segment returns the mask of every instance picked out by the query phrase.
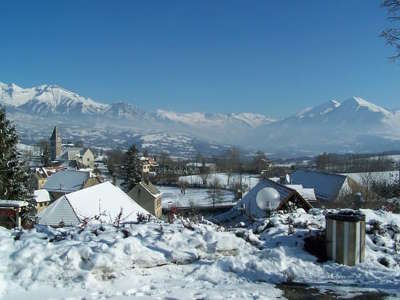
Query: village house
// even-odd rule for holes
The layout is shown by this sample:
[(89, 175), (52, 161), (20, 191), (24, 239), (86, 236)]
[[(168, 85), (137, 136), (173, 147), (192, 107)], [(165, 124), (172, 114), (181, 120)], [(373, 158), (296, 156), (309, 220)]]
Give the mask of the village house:
[(192, 162), (188, 162), (190, 163), (186, 163), (185, 168), (186, 166), (186, 173), (191, 174), (200, 174), (202, 171), (207, 173), (211, 172), (215, 172), (216, 168), (216, 164), (214, 163), (210, 163)]
[(91, 172), (87, 171), (65, 170), (56, 173), (50, 176), (47, 180), (43, 188), (49, 192), (52, 200), (58, 199), (62, 195), (77, 191), (90, 186), (100, 183), (99, 179), (91, 174)]
[(142, 181), (136, 185), (128, 194), (129, 196), (150, 213), (158, 218), (160, 218), (162, 214), (161, 193), (150, 181)]
[(46, 182), (48, 177), (55, 173), (59, 171), (64, 170), (64, 167), (40, 167), (38, 168), (34, 168), (34, 169), (30, 178), (30, 186), (31, 186), (33, 190), (37, 190), (42, 189)]
[(265, 188), (272, 188), (279, 193), (279, 204), (275, 210), (289, 210), (294, 207), (297, 208), (302, 208), (307, 211), (313, 206), (296, 190), (287, 186), (273, 181), (268, 179), (263, 179), (242, 198), (237, 205), (242, 205), (247, 215), (254, 217), (266, 217), (266, 211), (259, 208), (256, 202), (256, 199), (259, 192)]
[(117, 224), (122, 223), (137, 222), (140, 216), (145, 217), (150, 216), (148, 212), (138, 204), (119, 188), (109, 182), (105, 182), (87, 188), (63, 195), (60, 197), (44, 210), (38, 214), (38, 223), (43, 225), (56, 226), (75, 226), (84, 223), (100, 222)]
[(297, 170), (290, 175), (290, 184), (297, 185), (301, 185), (305, 188), (312, 188), (315, 190), (315, 194), (318, 201), (322, 202), (330, 202), (335, 201), (347, 195), (352, 193), (352, 186), (356, 183), (349, 179), (348, 176), (343, 175), (324, 172), (320, 171), (304, 170)]
[(21, 228), (22, 224), (22, 215), (25, 209), (27, 208), (28, 204), (26, 201), (10, 200), (0, 200), (0, 226), (3, 227), (11, 229), (12, 228)]
[(142, 168), (142, 174), (146, 174), (155, 173), (158, 167), (158, 163), (151, 157), (141, 156), (140, 159), (141, 164)]
[(80, 155), (82, 148), (78, 147), (72, 147), (68, 146), (67, 148), (66, 146), (61, 156), (61, 160), (66, 161), (73, 161), (77, 160)]
[(34, 198), (36, 205), (36, 211), (39, 212), (46, 208), (51, 202), (51, 198), (49, 193), (47, 190), (41, 189), (39, 190), (35, 190), (34, 193)]
[(296, 190), (302, 197), (310, 203), (310, 204), (315, 205), (315, 204), (317, 200), (314, 189), (312, 188), (306, 188), (302, 186), (304, 185), (298, 184), (290, 184), (290, 177), (291, 176), (287, 175), (284, 177), (276, 177), (268, 178), (268, 179), (273, 181), (284, 185), (289, 188)]
[(296, 190), (269, 179), (261, 179), (256, 186), (253, 187), (237, 204), (237, 205), (230, 210), (216, 217), (215, 220), (220, 223), (229, 224), (237, 224), (243, 221), (256, 218), (265, 218), (268, 214), (268, 209), (260, 209), (257, 199), (264, 189), (273, 189), (279, 197), (277, 199), (277, 203), (274, 203), (275, 207), (273, 210), (277, 210), (290, 211), (298, 208), (302, 208), (306, 211), (310, 210), (313, 206), (299, 194)]
[(46, 175), (43, 173), (42, 173), (35, 172), (31, 174), (30, 179), (30, 186), (35, 190), (41, 189), (44, 185), (47, 179), (47, 175)]
[(69, 147), (65, 149), (65, 150), (61, 156), (60, 159), (66, 162), (68, 162), (68, 166), (72, 167), (81, 168), (94, 168), (95, 158), (94, 154), (93, 153), (89, 148)]
[(83, 167), (90, 168), (94, 168), (95, 157), (92, 151), (88, 148), (84, 149), (80, 152), (80, 154), (79, 163), (82, 164)]

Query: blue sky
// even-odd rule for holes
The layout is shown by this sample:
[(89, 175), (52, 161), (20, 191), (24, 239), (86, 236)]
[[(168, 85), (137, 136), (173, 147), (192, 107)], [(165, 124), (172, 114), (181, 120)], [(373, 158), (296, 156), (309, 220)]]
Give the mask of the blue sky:
[(46, 83), (56, 84), (103, 102), (124, 101), (131, 102), (146, 110), (161, 108), (180, 111), (233, 112), (250, 111), (280, 117), (334, 98), (341, 100), (357, 95), (388, 108), (400, 107), (400, 63), (394, 64), (387, 59), (393, 52), (378, 35), (387, 24), (386, 13), (380, 6), (380, 0), (290, 1), (77, 1), (17, 1), (0, 2), (0, 82), (14, 82), (25, 87)]

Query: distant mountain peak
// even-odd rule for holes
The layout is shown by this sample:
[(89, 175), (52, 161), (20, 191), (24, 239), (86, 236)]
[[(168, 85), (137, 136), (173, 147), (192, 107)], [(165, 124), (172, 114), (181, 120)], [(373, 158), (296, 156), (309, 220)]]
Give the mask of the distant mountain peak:
[(362, 98), (357, 96), (354, 96), (342, 102), (342, 105), (346, 106), (350, 106), (358, 110), (362, 108), (366, 109), (372, 112), (378, 113), (382, 113), (386, 115), (388, 115), (392, 114), (391, 112), (386, 109), (382, 107), (372, 103)]
[(331, 103), (336, 107), (340, 106), (341, 104), (339, 101), (335, 100), (330, 100)]

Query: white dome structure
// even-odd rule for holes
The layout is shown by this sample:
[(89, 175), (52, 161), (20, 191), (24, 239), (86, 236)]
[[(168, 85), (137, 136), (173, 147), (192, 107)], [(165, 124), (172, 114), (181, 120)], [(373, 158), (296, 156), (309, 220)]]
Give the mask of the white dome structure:
[(256, 203), (259, 209), (264, 210), (272, 210), (277, 209), (280, 203), (280, 196), (279, 192), (275, 189), (271, 187), (266, 187), (260, 190), (259, 190), (256, 196)]

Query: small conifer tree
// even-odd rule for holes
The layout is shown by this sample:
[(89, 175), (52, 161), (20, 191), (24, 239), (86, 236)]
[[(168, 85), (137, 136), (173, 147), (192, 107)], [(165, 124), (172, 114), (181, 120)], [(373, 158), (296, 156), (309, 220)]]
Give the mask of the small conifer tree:
[(129, 191), (138, 183), (142, 180), (142, 168), (141, 163), (136, 146), (132, 145), (125, 154), (125, 158), (123, 164), (123, 181), (122, 185), (125, 191)]

